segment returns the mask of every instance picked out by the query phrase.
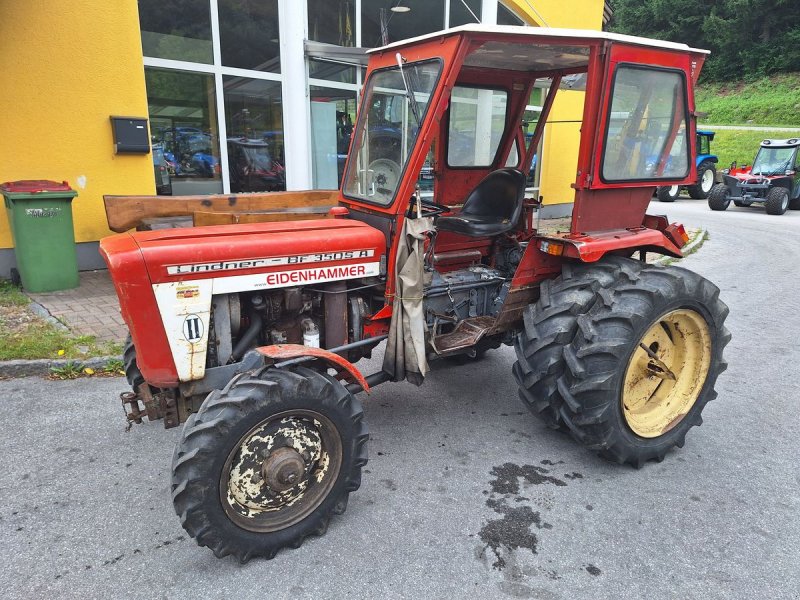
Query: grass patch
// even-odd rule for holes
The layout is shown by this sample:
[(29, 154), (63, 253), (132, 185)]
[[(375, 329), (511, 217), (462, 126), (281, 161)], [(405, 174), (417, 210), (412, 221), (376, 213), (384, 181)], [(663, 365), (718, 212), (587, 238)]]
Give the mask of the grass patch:
[(749, 125), (800, 127), (800, 73), (789, 73), (763, 78), (749, 82), (706, 83), (697, 87), (695, 94), (698, 112), (708, 113), (702, 120), (708, 123), (720, 125)]
[(30, 301), (21, 291), (8, 280), (0, 279), (0, 306), (5, 307), (26, 306)]
[(18, 289), (5, 280), (0, 280), (0, 360), (27, 359), (82, 359), (98, 356), (115, 356), (121, 354), (121, 343), (97, 342), (94, 336), (74, 336), (69, 332), (57, 327), (30, 311), (28, 307), (30, 300)]

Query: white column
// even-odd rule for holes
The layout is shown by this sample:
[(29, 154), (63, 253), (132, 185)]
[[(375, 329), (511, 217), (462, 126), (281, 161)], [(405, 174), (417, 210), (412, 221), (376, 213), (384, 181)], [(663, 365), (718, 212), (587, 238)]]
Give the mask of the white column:
[(217, 115), (220, 170), (223, 186), (222, 193), (230, 194), (230, 183), (227, 140), (227, 126), (225, 117), (224, 94), (223, 78), (220, 67), (222, 63), (219, 31), (218, 0), (211, 0), (210, 7), (212, 42), (214, 69), (214, 79)]
[(304, 52), (304, 41), (307, 37), (307, 2), (298, 0), (279, 0), (280, 36), (280, 56), (282, 80), (282, 100), (286, 178), (286, 190), (305, 190), (312, 188), (311, 135), (311, 126), (307, 68)]
[(486, 25), (497, 25), (498, 0), (482, 0), (481, 9), (481, 22)]

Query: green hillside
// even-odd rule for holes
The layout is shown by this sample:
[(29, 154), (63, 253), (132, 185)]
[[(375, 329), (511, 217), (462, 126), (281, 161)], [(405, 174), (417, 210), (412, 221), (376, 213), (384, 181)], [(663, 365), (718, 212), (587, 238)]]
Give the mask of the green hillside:
[[(788, 73), (746, 82), (740, 81), (728, 83), (706, 82), (699, 85), (696, 90), (697, 111), (701, 113), (700, 128), (710, 125), (800, 127), (800, 73)], [(751, 164), (762, 139), (796, 137), (800, 134), (784, 131), (717, 130), (711, 151), (718, 155), (720, 167), (727, 167), (733, 160), (740, 164)]]
[(723, 125), (747, 125), (800, 127), (800, 73), (788, 73), (759, 79), (751, 82), (733, 82), (729, 83), (707, 82), (701, 84), (696, 91), (697, 110), (706, 114), (701, 120), (708, 123)]

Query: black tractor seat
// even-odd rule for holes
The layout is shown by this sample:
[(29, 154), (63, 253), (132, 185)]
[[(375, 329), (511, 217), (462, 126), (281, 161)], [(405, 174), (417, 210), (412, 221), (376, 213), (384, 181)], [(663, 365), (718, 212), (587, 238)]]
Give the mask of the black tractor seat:
[(521, 171), (511, 168), (503, 168), (490, 173), (476, 186), (466, 199), (459, 215), (439, 217), (435, 223), (438, 230), (449, 231), (473, 237), (483, 237), (494, 236), (509, 231), (515, 227), (521, 215), (525, 189), (525, 176)]

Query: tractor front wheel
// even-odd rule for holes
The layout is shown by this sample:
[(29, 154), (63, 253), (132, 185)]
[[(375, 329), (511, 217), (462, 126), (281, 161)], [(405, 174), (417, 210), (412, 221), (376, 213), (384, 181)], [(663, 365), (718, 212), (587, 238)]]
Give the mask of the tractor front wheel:
[(700, 275), (681, 268), (647, 266), (632, 272), (636, 279), (625, 278), (599, 293), (592, 308), (579, 318), (577, 335), (564, 350), (566, 369), (557, 386), (564, 399), (560, 415), (575, 439), (609, 459), (638, 467), (652, 459), (660, 461), (671, 448), (683, 446), (688, 429), (702, 423), (701, 413), (706, 403), (717, 396), (714, 388), (717, 377), (727, 368), (722, 352), (731, 337), (724, 325), (729, 310), (719, 299), (719, 289)]
[(129, 384), (134, 391), (138, 391), (140, 385), (145, 382), (144, 378), (137, 364), (136, 350), (129, 333), (123, 347), (123, 362), (125, 375)]
[(722, 211), (726, 210), (731, 202), (727, 185), (723, 184), (716, 184), (711, 190), (708, 196), (708, 204), (710, 209), (716, 211)]
[(788, 189), (781, 187), (772, 187), (767, 193), (765, 205), (766, 213), (773, 215), (781, 215), (785, 213), (789, 206), (789, 198)]
[(367, 463), (366, 445), (368, 435), (360, 403), (338, 382), (326, 374), (299, 367), (294, 370), (267, 368), (240, 376), (222, 390), (213, 392), (206, 398), (198, 412), (188, 419), (176, 448), (172, 464), (172, 494), (174, 506), (183, 526), (199, 545), (209, 547), (218, 558), (232, 554), (243, 563), (255, 557), (272, 558), (283, 547), (299, 547), (307, 536), (325, 534), (331, 515), (345, 512), (349, 494), (360, 487), (362, 467)]
[(698, 166), (697, 170), (698, 176), (697, 183), (693, 185), (687, 186), (687, 190), (691, 198), (696, 199), (704, 199), (708, 198), (710, 192), (715, 184), (716, 170), (713, 162), (705, 161)]

